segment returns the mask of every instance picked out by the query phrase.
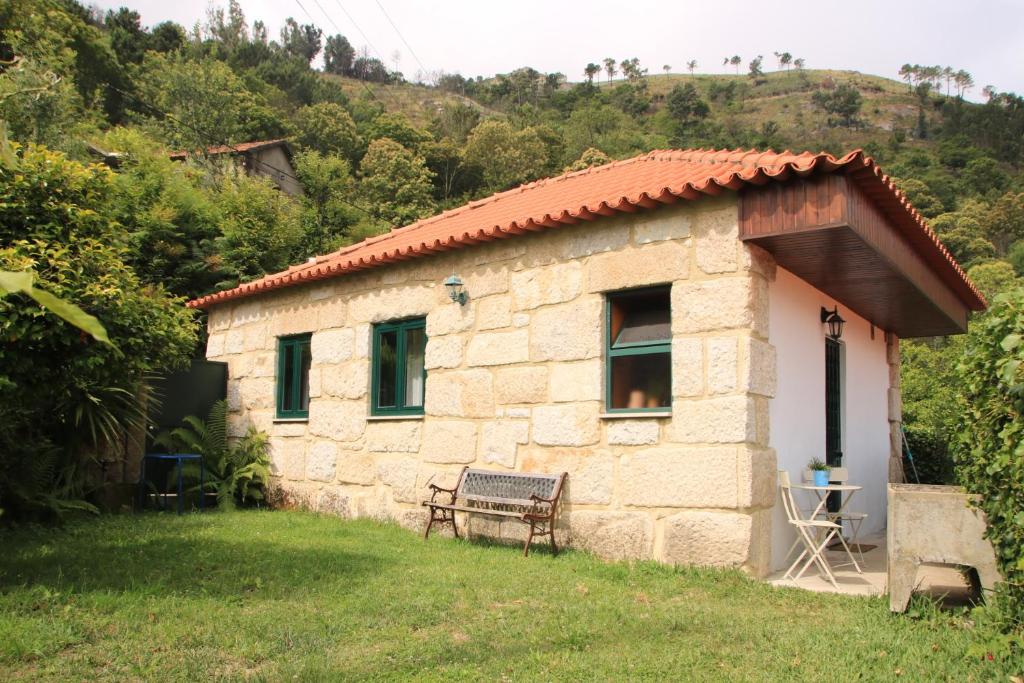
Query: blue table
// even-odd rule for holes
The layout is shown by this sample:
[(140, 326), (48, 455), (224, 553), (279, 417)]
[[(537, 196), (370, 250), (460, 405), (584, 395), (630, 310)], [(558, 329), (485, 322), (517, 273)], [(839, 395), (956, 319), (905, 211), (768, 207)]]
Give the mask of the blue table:
[[(139, 483), (139, 506), (141, 510), (146, 493), (146, 465), (148, 461), (175, 461), (177, 471), (177, 491), (178, 515), (183, 514), (184, 509), (183, 482), (183, 464), (187, 461), (198, 461), (200, 474), (199, 499), (199, 507), (202, 512), (204, 508), (205, 494), (204, 488), (205, 470), (202, 456), (197, 454), (158, 454), (148, 453), (143, 455)], [(164, 508), (166, 509), (168, 491), (163, 492), (164, 500)]]

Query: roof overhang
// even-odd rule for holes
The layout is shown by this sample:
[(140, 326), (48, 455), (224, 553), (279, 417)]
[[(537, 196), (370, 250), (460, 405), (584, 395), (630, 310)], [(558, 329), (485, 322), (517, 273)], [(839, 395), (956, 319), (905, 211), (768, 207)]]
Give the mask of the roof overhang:
[(917, 224), (911, 229), (901, 223), (907, 212), (904, 206), (889, 207), (872, 193), (871, 177), (858, 178), (847, 174), (824, 174), (787, 183), (744, 189), (740, 201), (740, 236), (743, 241), (757, 245), (772, 253), (778, 265), (793, 273), (880, 328), (906, 338), (965, 333), (970, 310), (984, 310), (985, 302), (964, 278), (961, 270), (942, 247), (932, 242)]

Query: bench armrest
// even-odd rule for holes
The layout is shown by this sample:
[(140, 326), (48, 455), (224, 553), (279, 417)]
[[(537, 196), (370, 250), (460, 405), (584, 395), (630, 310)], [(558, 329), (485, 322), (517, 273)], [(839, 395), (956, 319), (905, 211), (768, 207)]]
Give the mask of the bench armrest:
[(449, 504), (454, 504), (457, 496), (457, 489), (442, 487), (432, 483), (427, 486), (432, 492), (430, 502), (436, 502), (436, 496), (441, 492), (449, 494), (451, 499)]

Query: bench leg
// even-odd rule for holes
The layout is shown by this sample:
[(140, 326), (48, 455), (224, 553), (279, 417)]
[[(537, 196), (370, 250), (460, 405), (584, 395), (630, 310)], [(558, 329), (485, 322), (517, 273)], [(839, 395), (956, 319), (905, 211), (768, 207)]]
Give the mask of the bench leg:
[(533, 538), (535, 531), (535, 526), (533, 522), (530, 523), (530, 528), (527, 539), (524, 546), (524, 557), (527, 557), (529, 552), (529, 548)]
[(429, 536), (430, 531), (434, 523), (451, 523), (456, 538), (460, 538), (459, 532), (456, 523), (454, 511), (438, 510), (428, 506), (430, 510), (430, 517), (424, 533), (425, 541)]
[(553, 556), (557, 556), (558, 550), (555, 539), (553, 531), (553, 527), (549, 522), (549, 534), (551, 547)]

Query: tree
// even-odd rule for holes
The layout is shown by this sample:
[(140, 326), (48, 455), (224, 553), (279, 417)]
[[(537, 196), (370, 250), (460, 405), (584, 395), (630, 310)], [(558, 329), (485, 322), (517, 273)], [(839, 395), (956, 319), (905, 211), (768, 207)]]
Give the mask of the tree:
[(691, 60), (687, 62), (687, 68), (691, 76), (693, 76), (694, 72), (698, 65), (697, 60)]
[(594, 148), (587, 148), (577, 160), (564, 169), (564, 172), (571, 172), (583, 170), (590, 167), (599, 166), (611, 163), (612, 159), (601, 150)]
[(281, 29), (280, 34), (281, 46), (286, 54), (304, 59), (307, 64), (311, 62), (321, 50), (322, 31), (313, 24), (298, 24), (293, 18), (289, 17), (285, 20), (285, 24)]
[(588, 63), (584, 69), (584, 73), (586, 77), (589, 84), (592, 84), (595, 76), (601, 71), (601, 67), (594, 63)]
[(958, 70), (954, 75), (954, 79), (957, 89), (957, 96), (961, 98), (974, 86), (974, 82), (970, 73), (964, 70)]
[(122, 64), (141, 62), (144, 52), (149, 47), (150, 37), (141, 26), (141, 16), (135, 11), (121, 6), (117, 11), (108, 10), (104, 22), (110, 36), (111, 46)]
[(431, 124), (431, 131), (437, 139), (449, 138), (458, 144), (464, 144), (469, 134), (480, 122), (480, 113), (477, 108), (459, 101), (447, 101), (442, 106)]
[(158, 52), (165, 53), (175, 52), (184, 46), (186, 39), (185, 31), (180, 25), (172, 21), (164, 21), (153, 27), (150, 33), (150, 49)]
[(496, 191), (507, 189), (513, 186), (542, 176), (549, 162), (546, 147), (536, 131), (529, 128), (517, 131), (504, 121), (486, 120), (477, 126), (468, 138), (465, 151), (466, 161), (482, 169), (483, 179), (488, 188)]
[(670, 73), (672, 66), (668, 64), (664, 64), (662, 68), (666, 75)]
[(339, 34), (327, 37), (324, 49), (324, 72), (342, 75), (351, 75), (355, 56), (355, 49), (345, 36)]
[(710, 112), (709, 106), (700, 96), (695, 86), (691, 83), (675, 85), (666, 97), (666, 107), (673, 120), (681, 127), (687, 127), (707, 117)]
[(752, 78), (756, 78), (763, 75), (762, 65), (763, 57), (759, 55), (748, 64), (748, 76)]
[(798, 71), (802, 71), (805, 66), (806, 62), (804, 58), (797, 58), (793, 61), (793, 65)]
[(396, 225), (403, 225), (432, 214), (437, 210), (431, 197), (433, 174), (427, 167), (424, 159), (395, 141), (387, 138), (372, 141), (360, 165), (360, 195), (370, 202), (370, 213), (374, 217)]
[(220, 285), (226, 287), (257, 278), (269, 273), (281, 271), (298, 258), (303, 238), (299, 204), (279, 190), (266, 178), (238, 173), (223, 173), (215, 192), (220, 233), (217, 245), (227, 279)]
[(222, 7), (208, 6), (207, 14), (206, 32), (212, 39), (221, 43), (227, 48), (228, 52), (232, 52), (249, 40), (247, 25), (243, 11), (238, 0), (229, 0), (227, 14)]
[(28, 306), (25, 293), (0, 297), (0, 302), (0, 407), (0, 499), (7, 515), (17, 518), (83, 506), (60, 499), (81, 499), (90, 483), (101, 479), (97, 455), (118, 451), (125, 428), (140, 425), (145, 413), (138, 400), (143, 375), (181, 368), (193, 352), (197, 332), (192, 312), (157, 285), (145, 286), (125, 262), (125, 227), (118, 222), (113, 206), (116, 193), (112, 171), (97, 165), (85, 166), (40, 146), (22, 147), (15, 142), (17, 173), (0, 173), (0, 270), (31, 274), (35, 287), (81, 308), (102, 324), (111, 343), (98, 343), (41, 307)]
[(735, 55), (728, 59), (729, 64), (733, 65), (735, 68), (738, 76), (738, 70), (740, 65), (742, 61), (741, 56)]
[(332, 154), (322, 154), (316, 151), (309, 151), (295, 155), (295, 172), (303, 187), (301, 218), (302, 235), (297, 255), (297, 260), (333, 251), (347, 241), (350, 228), (357, 223), (360, 217), (348, 199), (354, 188), (349, 163), (345, 158)]
[(603, 63), (604, 67), (607, 74), (609, 83), (612, 82), (616, 73), (616, 60), (609, 58), (604, 58)]
[(363, 127), (364, 137), (368, 140), (387, 138), (396, 142), (408, 149), (417, 152), (420, 145), (430, 140), (431, 137), (429, 133), (413, 126), (403, 114), (387, 112), (376, 116), (373, 120)]
[(630, 82), (636, 82), (645, 76), (647, 72), (647, 69), (641, 69), (639, 65), (639, 59), (634, 57), (634, 58), (621, 60), (620, 67), (623, 74)]
[(933, 194), (927, 184), (916, 178), (895, 179), (899, 188), (907, 197), (916, 210), (927, 218), (933, 218), (944, 212), (944, 208), (940, 199)]
[(908, 91), (912, 92), (913, 88), (912, 84), (916, 72), (915, 67), (908, 63), (904, 63), (900, 68), (898, 73), (901, 78), (907, 82), (908, 86)]
[(811, 99), (814, 104), (829, 114), (828, 123), (831, 126), (855, 127), (859, 125), (859, 114), (863, 99), (858, 89), (850, 84), (843, 84), (830, 91), (822, 89), (816, 90)]
[(294, 121), (296, 142), (303, 147), (325, 154), (337, 154), (350, 160), (354, 160), (361, 145), (355, 122), (344, 108), (334, 103), (323, 102), (300, 108), (295, 114)]
[(787, 52), (783, 52), (779, 58), (781, 66), (788, 70), (789, 66), (793, 59), (791, 53)]

